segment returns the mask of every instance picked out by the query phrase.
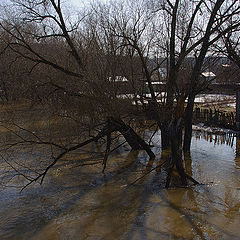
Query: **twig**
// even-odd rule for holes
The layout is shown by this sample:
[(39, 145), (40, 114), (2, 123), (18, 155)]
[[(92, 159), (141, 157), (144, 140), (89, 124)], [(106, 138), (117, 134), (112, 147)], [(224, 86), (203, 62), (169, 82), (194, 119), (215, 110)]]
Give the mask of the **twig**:
[(165, 161), (159, 165), (153, 168), (149, 171), (140, 177), (138, 178), (134, 181), (128, 185), (128, 187), (133, 185), (138, 181), (145, 177), (145, 176), (149, 174), (156, 169), (162, 167), (162, 165), (166, 163), (167, 161), (168, 160)]

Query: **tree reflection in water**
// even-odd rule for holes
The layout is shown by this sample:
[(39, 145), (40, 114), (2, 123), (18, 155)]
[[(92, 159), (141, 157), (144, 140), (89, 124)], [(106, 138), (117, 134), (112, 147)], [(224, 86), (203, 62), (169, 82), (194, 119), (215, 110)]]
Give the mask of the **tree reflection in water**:
[[(161, 165), (170, 157), (168, 151), (161, 152), (156, 146), (157, 158), (150, 161), (142, 151), (133, 151), (127, 152), (124, 146), (110, 156), (105, 176), (101, 172), (101, 164), (81, 167), (77, 167), (72, 162), (77, 161), (81, 164), (83, 160), (77, 155), (70, 161), (63, 162), (64, 168), (57, 177), (54, 173), (60, 165), (48, 177), (48, 181), (42, 186), (28, 189), (21, 194), (0, 196), (3, 203), (0, 212), (1, 225), (0, 236), (1, 240), (11, 235), (12, 239), (32, 239), (36, 240), (55, 239), (66, 239), (109, 240), (113, 239), (132, 240), (183, 239), (238, 239), (239, 233), (239, 169), (239, 158), (235, 158), (234, 146), (236, 141), (230, 137), (194, 133), (192, 152), (184, 155), (184, 165), (188, 175), (193, 175), (202, 182), (207, 184), (193, 187), (164, 189), (167, 165)], [(86, 153), (91, 152), (102, 152), (101, 144), (93, 144), (82, 155), (92, 161), (96, 157)], [(34, 222), (35, 230), (30, 224)], [(135, 184), (131, 184), (137, 179), (139, 179)], [(207, 183), (213, 181), (212, 185)]]

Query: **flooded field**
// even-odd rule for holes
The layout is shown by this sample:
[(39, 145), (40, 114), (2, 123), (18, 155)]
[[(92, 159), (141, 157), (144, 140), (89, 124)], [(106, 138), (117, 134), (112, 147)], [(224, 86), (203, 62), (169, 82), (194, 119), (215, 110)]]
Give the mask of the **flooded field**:
[[(156, 161), (148, 161), (148, 157), (142, 152), (129, 152), (128, 146), (124, 145), (112, 154), (108, 161), (108, 165), (105, 174), (101, 173), (102, 167), (101, 163), (102, 155), (98, 153), (100, 146), (95, 144), (74, 153), (67, 159), (61, 160), (47, 175), (42, 185), (35, 184), (30, 186), (20, 193), (16, 187), (26, 183), (20, 178), (10, 182), (12, 183), (1, 187), (0, 202), (0, 240), (21, 240), (25, 239), (40, 240), (74, 239), (87, 240), (129, 240), (186, 239), (240, 239), (240, 233), (240, 159), (236, 155), (236, 138), (232, 136), (224, 136), (204, 133), (194, 132), (191, 154), (183, 157), (186, 171), (203, 184), (184, 188), (171, 188), (167, 190), (163, 188), (166, 176), (164, 169), (155, 167), (162, 163), (168, 154), (165, 152), (161, 153), (159, 132), (153, 139)], [(34, 160), (35, 156), (19, 154), (19, 156)], [(1, 173), (3, 175), (4, 163), (2, 159), (1, 166)], [(14, 175), (14, 171), (9, 171), (8, 176)], [(149, 175), (140, 177), (149, 172), (154, 169)], [(83, 162), (88, 164), (83, 166)]]

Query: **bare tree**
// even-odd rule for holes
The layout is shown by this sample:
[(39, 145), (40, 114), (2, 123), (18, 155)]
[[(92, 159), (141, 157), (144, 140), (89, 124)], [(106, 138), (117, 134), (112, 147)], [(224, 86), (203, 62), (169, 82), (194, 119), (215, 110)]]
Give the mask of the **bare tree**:
[[(173, 165), (181, 166), (178, 152), (180, 148), (181, 142), (182, 122), (185, 117), (185, 127), (184, 150), (188, 151), (190, 147), (192, 132), (192, 115), (195, 96), (207, 87), (210, 82), (203, 82), (199, 80), (205, 58), (211, 45), (220, 39), (223, 33), (226, 33), (239, 26), (238, 17), (239, 9), (239, 5), (238, 1), (212, 1), (202, 0), (193, 2), (176, 0), (177, 1), (161, 1), (158, 3), (151, 2), (151, 6), (148, 5), (149, 2), (139, 1), (133, 6), (133, 1), (123, 1), (119, 5), (115, 4), (98, 8), (95, 13), (102, 11), (102, 16), (105, 28), (110, 29), (114, 37), (122, 39), (123, 45), (132, 47), (140, 57), (146, 80), (150, 91), (155, 113), (155, 117), (161, 130), (162, 142), (162, 147), (166, 148), (171, 144)], [(156, 51), (165, 53), (169, 62), (167, 81), (167, 98), (164, 105), (160, 107), (156, 98), (151, 79), (151, 70), (148, 65), (148, 60)], [(185, 60), (190, 56), (194, 56), (193, 66), (186, 82), (185, 87), (181, 86), (180, 75), (184, 66)], [(134, 7), (134, 14), (123, 7), (128, 4), (132, 10)], [(184, 114), (184, 101), (188, 96), (188, 101), (186, 110)], [(228, 19), (236, 19), (231, 26), (227, 25)], [(218, 32), (219, 27), (223, 29), (222, 33)], [(167, 36), (164, 43), (162, 36)], [(175, 143), (174, 138), (181, 138)], [(173, 103), (175, 98), (178, 104)], [(157, 20), (162, 24), (156, 24)], [(182, 171), (178, 168), (180, 175)], [(186, 181), (182, 179), (183, 183)]]
[[(86, 124), (88, 128), (81, 127), (79, 132), (86, 138), (87, 132), (95, 134), (95, 137), (91, 137), (87, 140), (83, 141), (81, 136), (78, 144), (72, 143), (62, 143), (62, 144), (47, 140), (29, 132), (27, 129), (17, 125), (19, 130), (30, 133), (27, 139), (13, 130), (11, 130), (15, 136), (17, 141), (8, 145), (11, 147), (23, 144), (23, 142), (36, 145), (48, 145), (61, 151), (57, 153), (53, 150), (52, 157), (52, 161), (47, 165), (43, 171), (39, 172), (32, 177), (22, 174), (29, 182), (27, 185), (39, 180), (42, 182), (47, 172), (65, 155), (82, 147), (89, 143), (94, 142), (106, 136), (107, 140), (105, 155), (103, 159), (104, 170), (108, 156), (110, 152), (112, 133), (117, 131), (122, 134), (133, 150), (140, 149), (145, 149), (151, 158), (155, 157), (149, 146), (134, 130), (133, 128), (125, 123), (121, 118), (128, 112), (125, 102), (121, 99), (117, 98), (116, 87), (109, 79), (117, 76), (116, 67), (112, 64), (115, 60), (119, 60), (119, 49), (106, 33), (99, 32), (91, 21), (93, 20), (90, 15), (87, 19), (87, 14), (83, 13), (81, 19), (74, 22), (68, 21), (68, 17), (64, 12), (64, 8), (60, 1), (33, 1), (27, 0), (23, 1), (14, 1), (18, 11), (21, 13), (21, 17), (9, 16), (1, 21), (0, 26), (8, 37), (2, 39), (6, 45), (6, 50), (11, 50), (17, 57), (20, 63), (23, 59), (32, 63), (31, 72), (37, 73), (42, 69), (41, 66), (45, 65), (45, 73), (39, 76), (40, 81), (36, 86), (43, 89), (50, 88), (47, 100), (51, 99), (55, 110), (59, 108), (58, 114), (64, 118), (68, 117), (78, 122), (78, 124)], [(99, 134), (96, 134), (99, 126), (103, 126)], [(46, 82), (41, 79), (44, 75), (47, 77)], [(109, 68), (109, 59), (113, 67)], [(67, 107), (63, 107), (67, 102)], [(75, 105), (70, 107), (71, 103)]]
[[(210, 46), (220, 39), (223, 34), (228, 32), (238, 27), (239, 25), (238, 17), (239, 9), (239, 2), (235, 1), (228, 2), (221, 0), (223, 1), (218, 1), (213, 5), (211, 5), (209, 18), (204, 35), (202, 38), (202, 43), (200, 47), (198, 56), (197, 56), (195, 64), (190, 78), (190, 82), (188, 100), (188, 104), (186, 109), (185, 118), (185, 126), (184, 149), (186, 151), (190, 150), (191, 137), (192, 133), (192, 116), (195, 96), (199, 93), (199, 89), (195, 89), (198, 84), (199, 78), (204, 61), (205, 58)], [(228, 20), (235, 18), (235, 20), (231, 26), (227, 25)], [(218, 31), (219, 28), (222, 28), (223, 30), (219, 35)]]

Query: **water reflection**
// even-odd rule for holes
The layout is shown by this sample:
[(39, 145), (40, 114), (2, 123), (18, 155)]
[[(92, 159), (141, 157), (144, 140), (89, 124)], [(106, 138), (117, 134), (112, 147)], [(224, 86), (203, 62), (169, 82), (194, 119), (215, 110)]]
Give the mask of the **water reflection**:
[(187, 174), (191, 176), (193, 175), (192, 169), (192, 165), (191, 152), (184, 152), (184, 159), (183, 163)]
[[(221, 147), (222, 145), (222, 149), (226, 149), (229, 152), (232, 148), (232, 150), (235, 154), (235, 160), (236, 168), (240, 169), (240, 135), (238, 134), (233, 133), (223, 134), (217, 135), (219, 134), (215, 134), (208, 132), (195, 132), (194, 136), (197, 141), (205, 140), (214, 145), (214, 146), (218, 146)], [(228, 146), (231, 148), (226, 148), (226, 146)]]
[(232, 147), (234, 146), (234, 143), (236, 138), (236, 134), (232, 133), (220, 134), (214, 134), (210, 132), (196, 132), (194, 135), (194, 137), (198, 140), (203, 139), (212, 143), (215, 145), (219, 145), (223, 144)]
[[(171, 154), (167, 151), (162, 152), (156, 147), (157, 156), (156, 160), (150, 160), (142, 151), (125, 151), (125, 145), (110, 156), (105, 174), (101, 174), (102, 164), (96, 164), (91, 166), (77, 167), (83, 162), (82, 158), (93, 161), (96, 156), (87, 152), (102, 152), (101, 145), (94, 144), (84, 151), (75, 153), (67, 160), (58, 164), (48, 176), (44, 185), (32, 187), (20, 194), (12, 188), (5, 189), (0, 196), (1, 200), (0, 211), (0, 239), (16, 239), (53, 240), (58, 239), (103, 240), (142, 240), (175, 239), (239, 239), (240, 233), (239, 227), (240, 217), (239, 212), (240, 185), (239, 159), (235, 153), (235, 138), (205, 133), (196, 133), (193, 139), (191, 153), (184, 154), (184, 165), (187, 172), (203, 184), (194, 187), (163, 189), (166, 177), (165, 166), (161, 166)], [(136, 179), (140, 179), (136, 183), (132, 184)], [(54, 174), (58, 171), (58, 175)]]
[(240, 137), (239, 134), (236, 138), (236, 157), (240, 157)]

